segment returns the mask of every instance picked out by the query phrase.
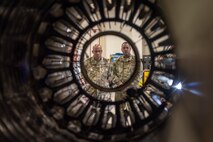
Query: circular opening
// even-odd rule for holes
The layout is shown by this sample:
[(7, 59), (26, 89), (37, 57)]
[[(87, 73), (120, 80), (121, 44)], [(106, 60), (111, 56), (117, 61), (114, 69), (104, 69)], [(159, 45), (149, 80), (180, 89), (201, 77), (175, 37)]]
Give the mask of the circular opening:
[[(73, 53), (74, 53), (73, 60), (73, 70), (76, 78), (84, 91), (84, 93), (97, 99), (109, 102), (120, 101), (126, 99), (128, 95), (132, 95), (132, 93), (129, 94), (129, 90), (134, 90), (134, 93), (145, 84), (150, 72), (151, 66), (151, 56), (149, 46), (146, 40), (145, 35), (140, 33), (129, 25), (111, 21), (107, 23), (105, 22), (101, 23), (90, 28), (85, 31), (78, 40), (79, 42), (75, 46)], [(99, 65), (94, 59), (94, 53), (98, 51), (97, 55), (100, 62)], [(123, 53), (124, 52), (130, 53), (130, 58), (124, 60)], [(130, 47), (130, 51), (124, 51), (128, 49), (121, 49), (126, 46)], [(100, 46), (97, 51), (93, 50), (94, 46)]]
[[(91, 42), (83, 54), (83, 62), (82, 67), (84, 71), (85, 78), (90, 82), (99, 88), (111, 89), (118, 88), (125, 84), (133, 75), (133, 73), (135, 70), (136, 65), (135, 50), (133, 50), (131, 45), (124, 39), (118, 36), (112, 35), (105, 35), (97, 38)], [(139, 64), (140, 67), (140, 63), (136, 63)]]
[[(38, 37), (45, 37), (45, 43), (41, 40), (42, 45), (36, 42), (33, 51), (44, 51), (38, 53), (41, 61), (37, 70), (41, 70), (36, 77), (38, 83), (39, 95), (43, 102), (45, 110), (56, 120), (60, 127), (65, 129), (72, 133), (77, 137), (95, 141), (120, 140), (125, 140), (126, 137), (133, 138), (146, 134), (152, 130), (162, 122), (166, 116), (168, 116), (169, 109), (173, 104), (169, 99), (175, 77), (175, 56), (173, 52), (173, 44), (167, 31), (167, 27), (162, 19), (153, 8), (156, 7), (137, 1), (132, 1), (130, 4), (123, 1), (116, 2), (100, 1), (100, 3), (95, 1), (80, 1), (79, 3), (69, 5), (58, 2), (54, 7), (58, 8), (50, 13), (54, 13), (53, 17), (47, 19), (49, 22), (44, 32), (38, 35)], [(85, 66), (87, 59), (93, 56), (92, 48), (96, 44), (102, 45), (102, 56), (112, 62), (110, 56), (113, 52), (106, 54), (107, 45), (102, 43), (102, 38), (112, 37), (111, 41), (107, 41), (106, 43), (118, 50), (122, 54), (121, 45), (125, 40), (132, 48), (131, 53), (135, 58), (132, 69), (121, 84), (117, 83), (106, 86), (104, 84), (96, 82), (95, 78), (87, 74), (91, 68)], [(139, 81), (143, 79), (142, 86), (139, 86)], [(110, 45), (121, 40), (117, 45)], [(44, 86), (40, 87), (40, 81)], [(42, 25), (46, 24), (45, 20)], [(57, 13), (62, 13), (61, 16)], [(109, 67), (114, 65), (108, 65)]]
[[(125, 35), (118, 32), (112, 31), (108, 31), (106, 32), (102, 32), (96, 35), (86, 42), (82, 51), (81, 62), (82, 62), (81, 66), (82, 70), (82, 72), (86, 80), (95, 88), (103, 91), (110, 92), (120, 91), (130, 84), (135, 78), (135, 77), (139, 71), (140, 65), (140, 60), (139, 56), (138, 51), (134, 43)], [(103, 48), (100, 44), (96, 44), (93, 46), (91, 51), (93, 55), (87, 59), (85, 59), (88, 48), (89, 47), (95, 42), (96, 42), (97, 38), (105, 38), (108, 37), (114, 38), (115, 37), (120, 38), (121, 44), (123, 44), (121, 48), (120, 49), (122, 54), (124, 54), (125, 54), (126, 57), (128, 53), (129, 58), (121, 60), (121, 62), (117, 62), (125, 56), (121, 55), (120, 59), (118, 59), (113, 63), (112, 63), (102, 56), (103, 52)], [(123, 61), (128, 61), (126, 62), (123, 65)], [(96, 60), (100, 60), (99, 62)], [(132, 49), (132, 54), (131, 52)], [(126, 69), (123, 68), (125, 67)]]

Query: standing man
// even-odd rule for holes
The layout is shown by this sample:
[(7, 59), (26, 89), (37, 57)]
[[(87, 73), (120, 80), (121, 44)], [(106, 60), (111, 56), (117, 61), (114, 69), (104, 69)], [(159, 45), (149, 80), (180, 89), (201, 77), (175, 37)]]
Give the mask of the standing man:
[[(118, 86), (124, 83), (130, 78), (134, 71), (136, 63), (135, 56), (131, 55), (131, 50), (132, 48), (128, 42), (123, 42), (121, 46), (121, 50), (123, 53), (123, 55), (118, 58), (113, 65), (113, 73), (114, 77), (113, 82), (114, 86)], [(125, 98), (126, 96), (127, 95), (125, 90), (124, 90), (117, 92), (115, 95), (115, 100), (121, 100)], [(126, 89), (130, 87), (136, 87), (138, 82), (136, 78), (133, 83), (126, 88)], [(118, 84), (120, 84), (119, 85), (115, 85)]]
[(113, 66), (113, 71), (114, 75), (118, 78), (121, 83), (125, 83), (129, 78), (132, 74), (134, 70), (135, 66), (135, 56), (131, 55), (131, 47), (128, 42), (124, 42), (121, 46), (121, 50), (123, 53), (123, 55), (118, 58), (115, 62)]
[[(106, 58), (102, 57), (102, 48), (100, 44), (95, 44), (92, 50), (93, 56), (89, 58), (84, 62), (84, 67), (85, 65), (86, 72), (90, 80), (97, 85), (98, 85), (105, 88), (110, 88), (109, 84), (109, 80), (108, 80), (110, 72), (109, 69), (109, 62)], [(95, 95), (99, 95), (96, 97), (104, 97), (103, 93), (104, 94), (106, 95), (106, 93), (101, 91), (97, 89), (96, 91), (95, 89)]]

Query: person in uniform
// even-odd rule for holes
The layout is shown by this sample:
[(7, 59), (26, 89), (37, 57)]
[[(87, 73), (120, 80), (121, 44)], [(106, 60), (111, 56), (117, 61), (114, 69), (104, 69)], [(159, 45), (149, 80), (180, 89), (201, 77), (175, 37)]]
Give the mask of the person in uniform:
[[(86, 71), (86, 72), (90, 80), (97, 85), (98, 85), (105, 88), (110, 88), (109, 77), (110, 71), (110, 67), (109, 60), (105, 59), (107, 58), (102, 57), (102, 46), (99, 44), (95, 44), (92, 50), (93, 56), (85, 60), (84, 64)], [(98, 97), (104, 97), (104, 95), (102, 96), (100, 95), (103, 94), (107, 94), (99, 90), (96, 90), (95, 96), (96, 95), (100, 96)]]
[(115, 62), (113, 66), (113, 71), (114, 77), (115, 75), (118, 80), (119, 78), (119, 82), (124, 83), (129, 79), (133, 72), (135, 67), (135, 56), (131, 55), (131, 47), (128, 42), (124, 42), (121, 46), (121, 50), (123, 53), (123, 55), (118, 58)]
[[(121, 46), (121, 50), (123, 54), (123, 55), (118, 58), (113, 65), (113, 74), (114, 78), (113, 81), (114, 87), (117, 84), (121, 85), (122, 84), (126, 82), (130, 78), (134, 71), (136, 62), (135, 60), (135, 56), (131, 55), (131, 49), (132, 49), (129, 43), (127, 42), (123, 42)], [(115, 100), (119, 100), (123, 98), (125, 98), (126, 94), (124, 89), (123, 91), (117, 92), (115, 98)], [(134, 86), (132, 83), (130, 86)]]

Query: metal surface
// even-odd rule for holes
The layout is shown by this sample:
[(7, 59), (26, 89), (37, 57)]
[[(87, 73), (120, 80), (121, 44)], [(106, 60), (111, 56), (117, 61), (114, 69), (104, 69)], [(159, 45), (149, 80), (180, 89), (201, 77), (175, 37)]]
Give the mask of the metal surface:
[[(86, 135), (80, 129), (73, 126), (86, 124), (83, 128), (90, 128), (85, 126), (90, 124), (88, 114), (84, 111), (85, 116), (81, 123), (74, 121), (67, 123), (63, 120), (69, 120), (70, 118), (66, 117), (62, 119), (66, 110), (62, 107), (52, 105), (56, 102), (61, 103), (68, 102), (71, 98), (66, 93), (61, 96), (57, 89), (51, 89), (63, 82), (61, 82), (51, 85), (51, 79), (48, 79), (47, 85), (53, 86), (44, 88), (44, 80), (36, 84), (34, 79), (39, 80), (45, 77), (49, 71), (41, 67), (34, 68), (37, 63), (41, 63), (42, 59), (48, 52), (41, 46), (44, 42), (46, 37), (55, 33), (50, 31), (48, 22), (53, 22), (54, 18), (48, 17), (49, 14), (59, 18), (63, 12), (64, 4), (77, 5), (78, 1), (40, 1), (14, 1), (2, 0), (0, 4), (0, 64), (1, 62), (0, 77), (1, 82), (0, 87), (0, 112), (1, 116), (0, 121), (0, 141), (82, 141), (87, 141), (82, 139), (83, 138), (88, 140), (103, 139), (94, 134)], [(175, 142), (183, 141), (192, 142), (207, 142), (212, 141), (211, 131), (213, 127), (212, 118), (213, 113), (211, 108), (212, 96), (211, 83), (212, 79), (211, 75), (212, 71), (212, 47), (212, 28), (213, 21), (211, 17), (207, 15), (212, 12), (211, 8), (212, 2), (208, 1), (202, 2), (202, 4), (198, 1), (172, 1), (162, 0), (158, 6), (162, 8), (169, 26), (177, 44), (178, 61), (183, 77), (180, 79), (186, 84), (197, 82), (202, 84), (191, 89), (186, 87), (183, 93), (183, 98), (175, 112), (170, 119), (168, 127), (161, 129), (165, 125), (161, 125), (160, 130), (146, 137), (132, 137), (132, 141), (149, 141), (158, 142), (162, 141)], [(161, 59), (162, 57), (154, 53), (152, 56), (152, 72), (160, 66), (169, 73), (171, 72), (165, 69), (164, 63)], [(74, 98), (78, 98), (76, 86), (73, 84), (64, 90), (71, 90)], [(154, 72), (148, 80), (155, 79), (162, 72)], [(120, 137), (115, 139), (129, 141), (130, 136), (126, 135)], [(93, 130), (100, 130), (103, 128), (93, 126)], [(89, 110), (93, 109), (92, 103), (88, 103), (92, 106), (86, 108)], [(169, 55), (162, 59), (175, 58)], [(160, 90), (164, 92), (168, 85), (162, 85), (166, 88)], [(53, 92), (55, 92), (55, 100), (52, 100)], [(201, 93), (196, 93), (192, 89), (201, 91)], [(70, 52), (65, 49), (63, 55)], [(71, 104), (68, 110), (74, 109)], [(98, 125), (102, 127), (113, 127), (111, 126)], [(52, 78), (53, 74), (49, 74), (48, 78)], [(36, 90), (39, 85), (43, 89)], [(76, 111), (72, 110), (70, 116)], [(68, 72), (66, 77), (71, 77)], [(104, 119), (108, 115), (102, 115)], [(111, 138), (105, 140), (116, 140)], [(32, 55), (37, 57), (32, 59)], [(153, 84), (159, 88), (158, 84)], [(99, 109), (98, 105), (95, 109)], [(67, 66), (67, 63), (62, 66)], [(160, 125), (153, 123), (157, 126)], [(48, 29), (45, 33), (45, 29)]]

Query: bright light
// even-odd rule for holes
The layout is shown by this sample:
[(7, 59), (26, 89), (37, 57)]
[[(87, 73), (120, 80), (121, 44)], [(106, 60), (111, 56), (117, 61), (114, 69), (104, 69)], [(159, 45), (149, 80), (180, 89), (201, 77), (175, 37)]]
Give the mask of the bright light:
[(67, 28), (67, 31), (68, 33), (71, 32), (71, 29)]
[(170, 87), (173, 83), (173, 80), (169, 79), (168, 82), (168, 83)]
[(162, 103), (159, 96), (155, 95), (152, 96), (152, 97), (158, 105), (161, 105)]
[(180, 90), (182, 89), (182, 85), (180, 81), (178, 84), (174, 86), (176, 88)]

